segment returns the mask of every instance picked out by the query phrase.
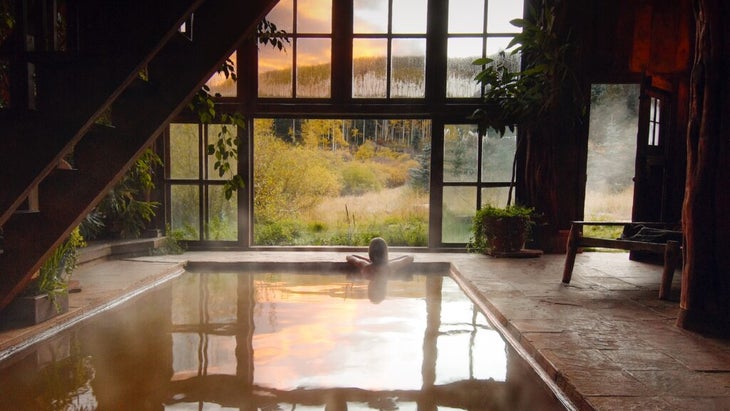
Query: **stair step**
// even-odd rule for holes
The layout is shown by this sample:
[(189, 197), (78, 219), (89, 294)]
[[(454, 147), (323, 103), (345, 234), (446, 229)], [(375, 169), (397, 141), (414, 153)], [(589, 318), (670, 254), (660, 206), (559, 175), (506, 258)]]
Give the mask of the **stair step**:
[(2, 110), (0, 117), (0, 128), (3, 132), (3, 140), (14, 144), (4, 144), (0, 154), (0, 163), (8, 174), (7, 178), (3, 178), (3, 188), (0, 192), (0, 226), (5, 222), (27, 197), (31, 189), (39, 183), (44, 176), (52, 171), (59, 160), (65, 147), (63, 143), (66, 138), (74, 133), (70, 123), (57, 121), (40, 112), (29, 110)]

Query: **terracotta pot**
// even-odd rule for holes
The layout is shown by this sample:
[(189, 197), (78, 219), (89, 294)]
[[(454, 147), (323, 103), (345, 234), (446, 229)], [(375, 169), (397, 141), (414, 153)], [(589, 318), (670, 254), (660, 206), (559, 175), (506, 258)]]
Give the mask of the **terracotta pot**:
[(486, 217), (484, 228), (490, 251), (495, 252), (516, 252), (523, 249), (528, 235), (527, 228), (527, 218), (520, 216), (515, 216), (511, 217)]

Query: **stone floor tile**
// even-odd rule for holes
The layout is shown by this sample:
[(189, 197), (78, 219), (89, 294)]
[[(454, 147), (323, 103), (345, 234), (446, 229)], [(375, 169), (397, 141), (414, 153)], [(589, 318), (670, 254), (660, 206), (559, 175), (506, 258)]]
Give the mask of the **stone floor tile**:
[(582, 373), (587, 371), (596, 369), (601, 370), (622, 370), (619, 366), (611, 361), (611, 359), (607, 356), (601, 350), (592, 349), (573, 349), (569, 351), (564, 350), (548, 349), (540, 350), (540, 353), (561, 373), (567, 373), (571, 372)]
[(716, 397), (723, 396), (730, 397), (730, 380), (725, 377), (709, 373), (692, 372), (685, 369), (670, 369), (666, 370), (649, 371), (635, 370), (628, 371), (632, 376), (652, 390), (662, 395), (669, 395), (681, 397)]
[(602, 396), (603, 397), (623, 397), (630, 396), (635, 397), (656, 395), (653, 391), (637, 380), (631, 375), (621, 370), (616, 370), (593, 369), (589, 370), (570, 370), (568, 373), (559, 375), (558, 379), (566, 379), (565, 385), (571, 385), (584, 397)]
[(679, 409), (674, 405), (670, 404), (662, 398), (658, 397), (646, 397), (640, 396), (636, 397), (628, 396), (620, 397), (614, 396), (602, 397), (590, 396), (586, 398), (587, 403), (596, 411), (615, 411), (619, 410), (624, 411), (675, 411)]
[(683, 364), (689, 369), (695, 371), (705, 371), (716, 372), (720, 371), (730, 373), (730, 353), (714, 349), (710, 348), (697, 350), (696, 349), (682, 350), (681, 349), (670, 353), (676, 360)]
[(673, 358), (663, 353), (653, 350), (625, 349), (619, 350), (610, 350), (602, 351), (612, 362), (624, 370), (655, 370), (678, 369), (683, 369), (683, 365)]
[(726, 397), (709, 397), (705, 398), (699, 397), (678, 397), (670, 396), (663, 399), (671, 405), (673, 410), (692, 411), (730, 411), (730, 398)]

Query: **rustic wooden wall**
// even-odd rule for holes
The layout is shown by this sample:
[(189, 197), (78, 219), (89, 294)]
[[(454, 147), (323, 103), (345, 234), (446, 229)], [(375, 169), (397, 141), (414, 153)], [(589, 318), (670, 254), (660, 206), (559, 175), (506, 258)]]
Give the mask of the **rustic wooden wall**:
[[(665, 220), (679, 221), (681, 216), (686, 166), (686, 135), (689, 77), (693, 53), (694, 23), (692, 0), (565, 0), (556, 2), (565, 14), (559, 21), (565, 25), (564, 33), (578, 48), (576, 64), (580, 67), (583, 82), (587, 88), (592, 83), (649, 81), (651, 86), (667, 91), (672, 95), (672, 120), (668, 144), (668, 203), (665, 210)], [(568, 136), (552, 133), (559, 141), (541, 142), (542, 146), (527, 147), (521, 155), (523, 181), (537, 181), (537, 184), (520, 183), (520, 201), (533, 205), (539, 210), (546, 210), (548, 229), (554, 235), (559, 230), (567, 229), (571, 220), (581, 219), (584, 190), (585, 162), (587, 147), (587, 113), (584, 128), (573, 131), (579, 135)], [(545, 193), (545, 187), (552, 188)]]

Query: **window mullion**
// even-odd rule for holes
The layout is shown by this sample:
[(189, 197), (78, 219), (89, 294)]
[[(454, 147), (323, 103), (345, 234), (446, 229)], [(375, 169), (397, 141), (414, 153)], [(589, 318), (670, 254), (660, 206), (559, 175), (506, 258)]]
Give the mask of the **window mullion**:
[(434, 108), (444, 104), (446, 96), (446, 81), (447, 59), (442, 57), (447, 55), (448, 32), (448, 3), (441, 0), (429, 0), (428, 5), (429, 11), (427, 15), (426, 78), (425, 98), (429, 105)]
[(333, 1), (332, 10), (332, 62), (331, 93), (332, 99), (336, 102), (352, 101), (353, 56), (353, 1)]

